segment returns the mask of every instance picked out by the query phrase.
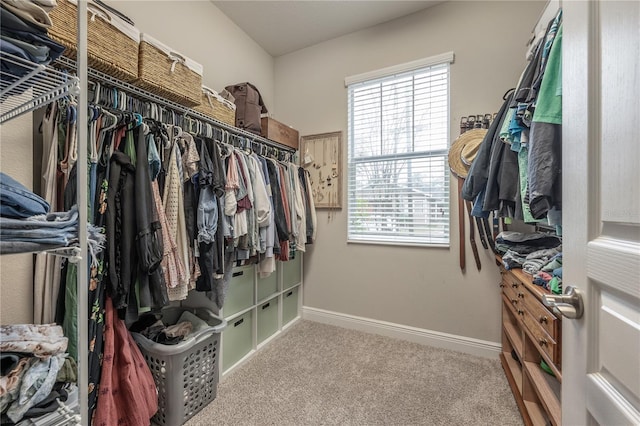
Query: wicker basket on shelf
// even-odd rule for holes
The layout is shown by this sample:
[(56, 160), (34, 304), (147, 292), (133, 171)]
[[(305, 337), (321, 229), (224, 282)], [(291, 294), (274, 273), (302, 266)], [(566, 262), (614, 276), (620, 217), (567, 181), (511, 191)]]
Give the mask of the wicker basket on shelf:
[(235, 126), (235, 116), (236, 108), (235, 104), (220, 96), (216, 91), (205, 86), (202, 86), (201, 103), (193, 108), (194, 110), (223, 123)]
[(202, 77), (203, 69), (202, 65), (184, 56), (146, 34), (141, 34), (141, 39), (139, 53), (139, 61), (137, 85), (151, 92), (185, 106), (191, 107), (201, 104), (201, 95)]
[[(88, 2), (87, 49), (88, 62), (90, 67), (119, 79), (130, 82), (136, 79), (138, 75), (138, 56), (140, 33), (136, 28), (92, 2)], [(49, 14), (53, 24), (48, 31), (51, 38), (66, 47), (64, 56), (75, 59), (77, 50), (77, 0), (57, 0), (57, 5)]]

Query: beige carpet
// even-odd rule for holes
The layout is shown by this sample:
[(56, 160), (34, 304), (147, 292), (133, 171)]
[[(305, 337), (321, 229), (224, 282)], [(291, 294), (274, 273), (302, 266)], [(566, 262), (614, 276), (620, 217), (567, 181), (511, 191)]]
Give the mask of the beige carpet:
[(300, 321), (219, 383), (217, 398), (188, 422), (188, 426), (223, 425), (522, 425), (522, 421), (498, 359), (492, 360), (308, 321)]

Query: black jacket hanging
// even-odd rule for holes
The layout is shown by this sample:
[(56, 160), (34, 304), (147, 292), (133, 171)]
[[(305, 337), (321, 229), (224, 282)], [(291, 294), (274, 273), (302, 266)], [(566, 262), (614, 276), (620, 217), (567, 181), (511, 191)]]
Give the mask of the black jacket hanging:
[(106, 215), (106, 222), (108, 257), (108, 290), (115, 307), (123, 317), (121, 310), (126, 308), (129, 302), (129, 293), (136, 280), (137, 264), (137, 254), (135, 248), (135, 211), (131, 208), (134, 204), (135, 194), (135, 169), (129, 157), (122, 152), (116, 151), (112, 154), (110, 161), (109, 186)]
[(470, 167), (467, 178), (465, 179), (461, 194), (462, 198), (469, 201), (474, 201), (477, 195), (488, 186), (489, 173), (490, 169), (492, 148), (495, 144), (501, 144), (499, 132), (505, 118), (508, 107), (511, 103), (513, 96), (513, 89), (505, 95), (505, 99), (497, 115), (485, 136), (475, 159)]
[[(136, 150), (135, 193), (135, 203), (137, 231), (136, 236), (140, 273), (139, 289), (141, 306), (149, 306), (156, 311), (169, 303), (166, 285), (160, 264), (163, 257), (163, 248), (161, 228), (155, 206), (151, 184), (147, 149), (143, 126), (138, 126), (133, 132)], [(147, 302), (146, 297), (151, 297)]]
[(279, 241), (289, 241), (289, 234), (286, 220), (284, 204), (279, 183), (280, 181), (278, 167), (272, 160), (267, 160), (267, 165), (272, 193), (275, 218), (276, 228)]
[[(199, 214), (205, 207), (203, 203), (205, 199), (216, 199), (213, 185), (214, 179), (214, 168), (207, 144), (204, 140), (197, 140), (196, 143), (198, 147), (200, 158), (200, 169), (198, 177), (198, 186), (197, 197)], [(198, 242), (199, 254), (198, 260), (201, 273), (196, 282), (196, 291), (211, 291), (213, 288), (213, 280), (219, 266), (217, 260), (215, 253), (215, 241), (210, 242)], [(218, 210), (218, 218), (221, 212)], [(208, 212), (203, 213), (208, 215)], [(201, 224), (197, 226), (200, 228)]]

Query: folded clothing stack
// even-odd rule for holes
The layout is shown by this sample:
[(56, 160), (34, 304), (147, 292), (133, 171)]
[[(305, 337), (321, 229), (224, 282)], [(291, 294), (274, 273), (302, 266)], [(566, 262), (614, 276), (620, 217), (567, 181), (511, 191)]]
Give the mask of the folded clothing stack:
[(502, 262), (506, 269), (522, 268), (527, 263), (527, 273), (536, 273), (546, 261), (561, 251), (561, 240), (558, 236), (542, 233), (523, 233), (511, 231), (503, 231), (496, 237), (496, 250), (502, 254)]
[(66, 353), (68, 342), (60, 326), (53, 324), (37, 325), (27, 324), (0, 326), (0, 356), (1, 366), (0, 389), (0, 411), (2, 415), (2, 424), (15, 424), (26, 418), (36, 418), (60, 409), (59, 401), (64, 401), (74, 389), (74, 384), (77, 380), (77, 368), (74, 360)]
[(558, 253), (546, 263), (534, 277), (533, 282), (535, 284), (543, 287), (555, 294), (562, 294), (562, 253)]
[[(65, 48), (48, 37), (47, 30), (53, 25), (48, 14), (56, 5), (56, 0), (34, 0), (30, 1), (18, 0), (0, 0), (0, 52), (7, 53), (37, 64), (47, 65), (62, 55)], [(2, 80), (11, 79), (11, 76), (19, 77), (27, 73), (28, 69), (11, 61), (2, 61)]]
[(22, 219), (37, 215), (48, 214), (50, 206), (44, 199), (31, 191), (10, 176), (0, 172), (0, 216), (7, 218)]
[[(77, 206), (73, 206), (68, 212), (49, 212), (49, 204), (43, 199), (6, 174), (0, 172), (0, 254), (23, 253), (49, 250), (62, 247), (66, 247), (77, 244), (79, 216)], [(89, 250), (93, 257), (104, 248), (105, 236), (101, 229), (89, 224), (87, 225)]]

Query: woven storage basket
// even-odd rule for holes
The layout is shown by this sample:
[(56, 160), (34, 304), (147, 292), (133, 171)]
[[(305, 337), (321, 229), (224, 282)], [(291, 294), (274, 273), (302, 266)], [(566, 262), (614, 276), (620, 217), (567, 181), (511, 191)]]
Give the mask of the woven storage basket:
[(198, 63), (182, 55), (146, 34), (141, 34), (137, 85), (153, 93), (176, 102), (182, 105), (192, 107), (200, 104), (202, 99), (201, 91), (203, 67)]
[(235, 114), (236, 108), (235, 104), (225, 99), (215, 91), (205, 86), (202, 86), (201, 104), (193, 108), (193, 109), (207, 116), (215, 119), (219, 121), (235, 127)]
[[(119, 79), (130, 82), (136, 79), (138, 75), (138, 56), (140, 33), (136, 28), (92, 2), (88, 2), (87, 54), (90, 67)], [(64, 56), (75, 59), (77, 48), (77, 0), (57, 0), (57, 5), (49, 14), (53, 24), (48, 31), (50, 37), (66, 47)]]

